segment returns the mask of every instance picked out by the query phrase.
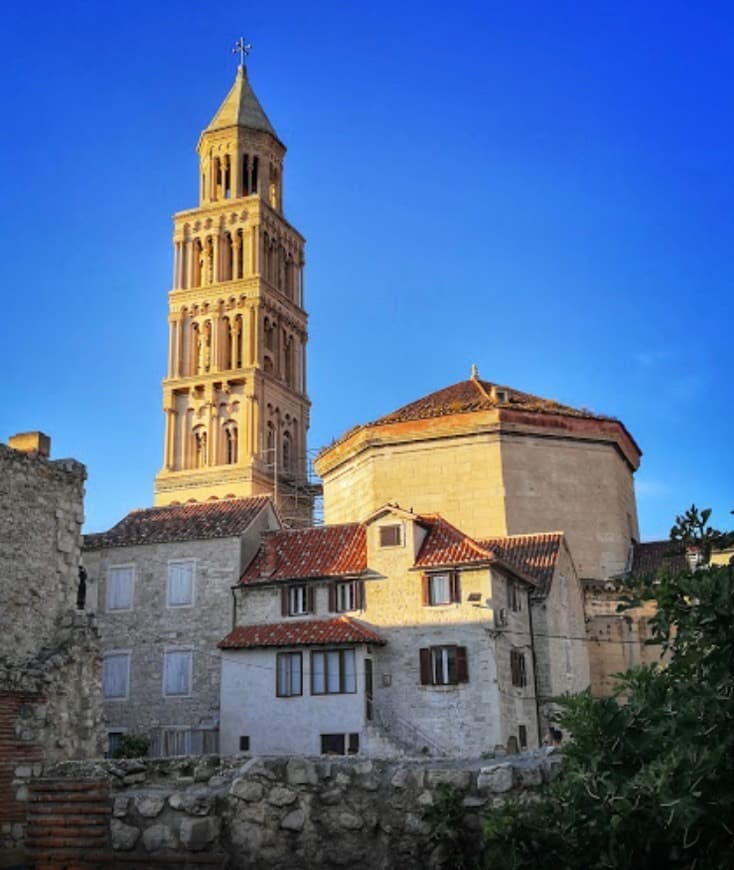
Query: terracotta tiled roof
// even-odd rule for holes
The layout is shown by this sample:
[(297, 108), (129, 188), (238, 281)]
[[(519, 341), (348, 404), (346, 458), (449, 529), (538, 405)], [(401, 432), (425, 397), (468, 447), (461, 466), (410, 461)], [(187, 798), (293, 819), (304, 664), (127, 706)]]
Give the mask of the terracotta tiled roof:
[(631, 572), (632, 576), (649, 576), (657, 574), (661, 569), (675, 573), (685, 572), (688, 568), (685, 556), (685, 549), (683, 545), (674, 543), (669, 540), (638, 543), (634, 544)]
[(241, 626), (237, 627), (218, 644), (221, 649), (241, 649), (261, 647), (278, 647), (304, 645), (337, 645), (361, 643), (384, 645), (385, 640), (372, 629), (348, 617), (343, 617), (321, 620), (298, 621), (294, 620), (265, 625)]
[(475, 541), (438, 515), (423, 515), (418, 517), (419, 524), (426, 528), (428, 533), (422, 544), (415, 563), (415, 567), (424, 568), (480, 562), (485, 562), (493, 558), (492, 552)]
[(246, 584), (284, 580), (357, 575), (367, 570), (365, 527), (357, 523), (342, 525), (324, 526), (293, 530), (284, 530), (265, 534), (259, 551), (242, 576), (241, 583)]
[(502, 561), (516, 568), (536, 581), (538, 585), (537, 593), (544, 594), (550, 585), (557, 562), (563, 536), (562, 532), (552, 532), (481, 539), (478, 544), (494, 552)]
[(583, 409), (578, 409), (550, 400), (476, 378), (470, 378), (427, 395), (396, 410), (367, 425), (376, 426), (390, 423), (417, 420), (459, 413), (500, 408), (516, 408), (528, 411), (535, 411), (582, 417), (610, 419)]
[(227, 499), (202, 503), (192, 503), (136, 510), (131, 512), (107, 532), (84, 535), (84, 549), (89, 550), (145, 544), (232, 537), (243, 533), (270, 501), (267, 496), (239, 499)]

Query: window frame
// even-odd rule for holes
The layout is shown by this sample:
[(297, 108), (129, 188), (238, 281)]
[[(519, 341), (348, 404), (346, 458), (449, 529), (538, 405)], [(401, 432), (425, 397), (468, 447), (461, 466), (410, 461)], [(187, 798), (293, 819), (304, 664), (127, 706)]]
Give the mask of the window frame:
[[(365, 610), (365, 598), (364, 581), (360, 578), (334, 580), (329, 586), (329, 612), (336, 613), (346, 613)], [(351, 606), (347, 607), (343, 607), (340, 598), (345, 588), (349, 588), (352, 590), (349, 594)]]
[[(404, 546), (404, 541), (403, 524), (399, 522), (397, 523), (385, 524), (378, 526), (378, 542), (380, 548), (387, 548)], [(385, 533), (389, 531), (391, 532), (397, 530), (397, 542), (391, 542), (384, 540), (387, 536)]]
[[(303, 694), (303, 655), (301, 651), (285, 651), (276, 653), (276, 680), (275, 693), (276, 697), (281, 698), (301, 697)], [(288, 683), (287, 687), (288, 691), (282, 691), (281, 678), (281, 661), (288, 661), (286, 678)], [(293, 691), (293, 671), (291, 663), (295, 659), (299, 661), (298, 678), (298, 691)]]
[[(197, 561), (195, 558), (168, 559), (167, 568), (166, 593), (166, 608), (175, 610), (190, 608), (195, 607), (196, 589)], [(191, 584), (190, 601), (185, 603), (171, 603), (171, 569), (174, 565), (191, 564)]]
[(514, 613), (519, 613), (523, 611), (522, 600), (523, 587), (517, 581), (508, 581), (508, 601), (509, 609)]
[[(281, 593), (281, 615), (290, 617), (307, 615), (314, 613), (314, 589), (313, 584), (305, 583), (293, 583), (283, 586)], [(300, 590), (302, 591), (303, 605), (304, 609), (300, 610), (295, 610), (292, 606), (293, 596)]]
[(512, 648), (510, 651), (510, 673), (512, 686), (516, 688), (523, 688), (527, 687), (528, 683), (527, 666), (524, 652), (518, 649)]
[[(116, 649), (106, 651), (103, 655), (102, 682), (102, 693), (104, 702), (114, 702), (127, 701), (130, 696), (130, 680), (131, 660), (132, 650), (128, 649)], [(106, 665), (107, 661), (114, 658), (126, 659), (125, 680), (125, 691), (124, 695), (108, 695), (106, 688)]]
[[(466, 646), (455, 644), (441, 644), (419, 649), (420, 685), (438, 687), (457, 686), (469, 682), (468, 657)], [(438, 669), (440, 663), (442, 672), (439, 678)]]
[[(312, 696), (326, 696), (331, 695), (358, 694), (357, 663), (356, 649), (352, 648), (325, 648), (311, 651), (310, 664), (310, 690)], [(330, 690), (330, 681), (333, 677), (329, 669), (329, 655), (335, 655), (339, 657), (338, 676), (339, 688), (335, 690)], [(316, 669), (314, 665), (316, 656), (323, 656), (324, 667), (322, 671), (323, 691), (316, 691), (315, 686)], [(351, 676), (353, 688), (347, 688), (347, 675), (344, 663), (347, 654), (351, 654), (353, 665)]]
[[(461, 586), (460, 575), (458, 571), (437, 571), (422, 575), (422, 600), (423, 606), (436, 607), (444, 607), (461, 603)], [(433, 581), (438, 578), (446, 578), (448, 593), (448, 600), (434, 600)]]
[[(125, 563), (108, 566), (106, 574), (106, 591), (105, 598), (106, 612), (110, 613), (123, 612), (128, 612), (134, 610), (136, 571), (135, 563)], [(112, 585), (111, 581), (113, 573), (122, 570), (130, 570), (130, 591), (129, 598), (130, 602), (129, 606), (115, 607), (111, 607), (111, 595)]]
[[(193, 688), (193, 650), (190, 648), (171, 648), (164, 650), (162, 682), (162, 693), (164, 698), (188, 698), (192, 696)], [(167, 663), (168, 657), (174, 655), (184, 655), (188, 656), (187, 686), (187, 692), (171, 692), (167, 690), (167, 673), (168, 675)]]

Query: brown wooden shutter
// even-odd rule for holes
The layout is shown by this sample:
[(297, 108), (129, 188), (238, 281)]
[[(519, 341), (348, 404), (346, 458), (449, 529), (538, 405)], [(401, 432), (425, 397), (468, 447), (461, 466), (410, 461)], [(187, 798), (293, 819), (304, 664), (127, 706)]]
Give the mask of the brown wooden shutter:
[(288, 600), (288, 588), (284, 586), (281, 590), (281, 615), (285, 616), (289, 615)]
[(333, 581), (328, 584), (328, 609), (330, 613), (336, 612), (336, 583), (337, 582)]
[(430, 648), (421, 648), (419, 653), (420, 657), (420, 677), (421, 685), (429, 685), (432, 683), (431, 676), (431, 653)]
[(469, 678), (468, 673), (468, 664), (466, 647), (462, 646), (458, 646), (456, 650), (457, 683), (463, 683), (468, 682)]
[(430, 601), (429, 582), (429, 577), (425, 573), (422, 577), (422, 605), (425, 606), (429, 605)]
[(314, 588), (312, 584), (306, 584), (306, 609), (308, 613), (314, 613)]
[(356, 605), (358, 610), (362, 611), (366, 609), (365, 586), (363, 579), (355, 581), (356, 585)]
[(450, 599), (452, 603), (461, 603), (461, 593), (460, 576), (458, 572), (452, 572), (450, 576)]

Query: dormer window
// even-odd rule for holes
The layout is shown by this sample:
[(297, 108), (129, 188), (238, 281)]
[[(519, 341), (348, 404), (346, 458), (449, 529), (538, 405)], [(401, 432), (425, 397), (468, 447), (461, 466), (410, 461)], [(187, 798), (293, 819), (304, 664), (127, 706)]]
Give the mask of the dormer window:
[(396, 547), (402, 545), (402, 528), (401, 524), (381, 525), (379, 531), (379, 543), (380, 547)]

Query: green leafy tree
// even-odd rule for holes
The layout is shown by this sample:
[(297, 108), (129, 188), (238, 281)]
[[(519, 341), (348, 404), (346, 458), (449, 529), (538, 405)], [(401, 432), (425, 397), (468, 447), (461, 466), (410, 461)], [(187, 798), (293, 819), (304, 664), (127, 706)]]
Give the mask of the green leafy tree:
[(704, 564), (708, 564), (712, 549), (729, 546), (734, 540), (734, 534), (720, 531), (707, 524), (712, 511), (709, 507), (700, 511), (693, 503), (690, 508), (676, 518), (675, 523), (671, 529), (670, 536), (671, 541), (682, 544), (688, 548), (694, 548), (699, 550)]
[(596, 699), (587, 692), (563, 700), (561, 723), (573, 736), (565, 748), (562, 772), (535, 804), (509, 804), (491, 814), (485, 825), (483, 866), (495, 870), (516, 870), (520, 868), (586, 870), (606, 868), (685, 868), (689, 870), (722, 870), (734, 866), (734, 566), (724, 566), (640, 582), (629, 597), (630, 606), (654, 598), (658, 610), (652, 621), (653, 641), (670, 655), (667, 666), (642, 666), (619, 676), (617, 697)]

